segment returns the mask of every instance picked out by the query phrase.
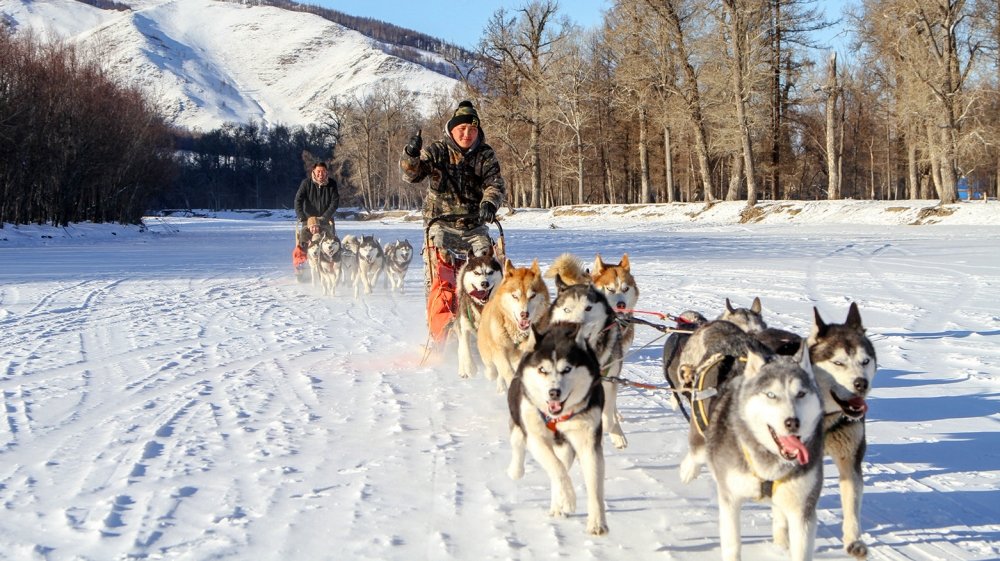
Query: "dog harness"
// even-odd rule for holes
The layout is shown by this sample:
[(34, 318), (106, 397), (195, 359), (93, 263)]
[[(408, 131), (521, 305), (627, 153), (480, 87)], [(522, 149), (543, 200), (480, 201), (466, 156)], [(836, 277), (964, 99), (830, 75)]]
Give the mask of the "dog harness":
[(547, 428), (554, 433), (558, 433), (557, 424), (568, 420), (575, 416), (578, 412), (573, 412), (560, 417), (552, 417), (539, 410), (540, 415)]
[(741, 446), (744, 456), (752, 475), (760, 481), (760, 486), (759, 493), (755, 500), (760, 501), (767, 499), (772, 498), (775, 489), (783, 480), (774, 481), (770, 480), (766, 480), (759, 476), (754, 468), (750, 453), (748, 449), (742, 445)]

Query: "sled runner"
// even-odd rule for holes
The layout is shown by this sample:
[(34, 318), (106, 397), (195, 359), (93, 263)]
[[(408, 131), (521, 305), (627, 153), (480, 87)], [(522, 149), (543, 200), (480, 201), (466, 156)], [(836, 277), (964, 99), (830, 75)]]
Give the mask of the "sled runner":
[[(425, 228), (424, 249), (424, 258), (428, 261), (431, 274), (431, 284), (427, 293), (426, 310), (430, 343), (428, 347), (440, 347), (445, 344), (453, 324), (458, 303), (456, 284), (456, 275), (468, 257), (464, 254), (445, 248), (430, 245), (430, 228), (437, 222), (443, 220), (455, 220), (472, 217), (472, 215), (443, 215), (430, 220)], [(494, 252), (502, 263), (505, 255), (505, 244), (503, 230), (498, 221), (494, 219), (493, 223), (499, 231), (498, 238), (493, 244)]]

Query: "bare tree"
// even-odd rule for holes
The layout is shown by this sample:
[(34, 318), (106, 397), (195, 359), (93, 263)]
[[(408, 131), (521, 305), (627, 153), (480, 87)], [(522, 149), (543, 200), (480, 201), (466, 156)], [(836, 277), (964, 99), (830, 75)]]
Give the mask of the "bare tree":
[(555, 47), (567, 38), (568, 20), (564, 17), (558, 18), (558, 3), (553, 0), (535, 1), (516, 11), (518, 17), (508, 17), (505, 9), (500, 9), (493, 15), (486, 28), (481, 50), (484, 57), (503, 72), (516, 74), (520, 81), (519, 97), (526, 109), (511, 116), (528, 124), (530, 132), (528, 146), (531, 165), (531, 197), (529, 205), (535, 207), (542, 205), (542, 174), (541, 141), (544, 127), (548, 118), (546, 114), (550, 101), (546, 95), (545, 83), (550, 79), (559, 52)]

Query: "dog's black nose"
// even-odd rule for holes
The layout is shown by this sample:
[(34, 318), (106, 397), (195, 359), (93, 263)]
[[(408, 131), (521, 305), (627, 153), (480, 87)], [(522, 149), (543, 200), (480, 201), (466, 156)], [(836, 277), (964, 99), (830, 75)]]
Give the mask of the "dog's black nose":
[(489, 288), (490, 284), (489, 281), (485, 281), (481, 282), (481, 287), (485, 289), (485, 288)]
[(868, 380), (865, 378), (856, 378), (853, 383), (853, 386), (856, 391), (860, 393), (866, 392), (868, 390), (869, 384)]
[(521, 312), (520, 316), (522, 319), (526, 319), (530, 316), (529, 315), (527, 311), (522, 311), (524, 312)]
[(796, 417), (790, 417), (785, 419), (784, 424), (786, 428), (790, 431), (794, 432), (799, 430), (800, 424), (800, 420)]
[(548, 393), (550, 399), (553, 400), (558, 400), (560, 397), (561, 393), (559, 389), (555, 388), (554, 389), (550, 389)]

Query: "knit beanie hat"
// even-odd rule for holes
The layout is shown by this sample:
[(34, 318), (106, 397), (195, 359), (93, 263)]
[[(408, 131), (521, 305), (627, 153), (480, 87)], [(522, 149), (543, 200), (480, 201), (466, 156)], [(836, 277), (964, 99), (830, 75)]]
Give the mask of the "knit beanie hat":
[(446, 125), (446, 129), (450, 135), (453, 128), (461, 124), (472, 124), (478, 127), (479, 123), (478, 114), (471, 101), (463, 100), (458, 106), (453, 116)]

